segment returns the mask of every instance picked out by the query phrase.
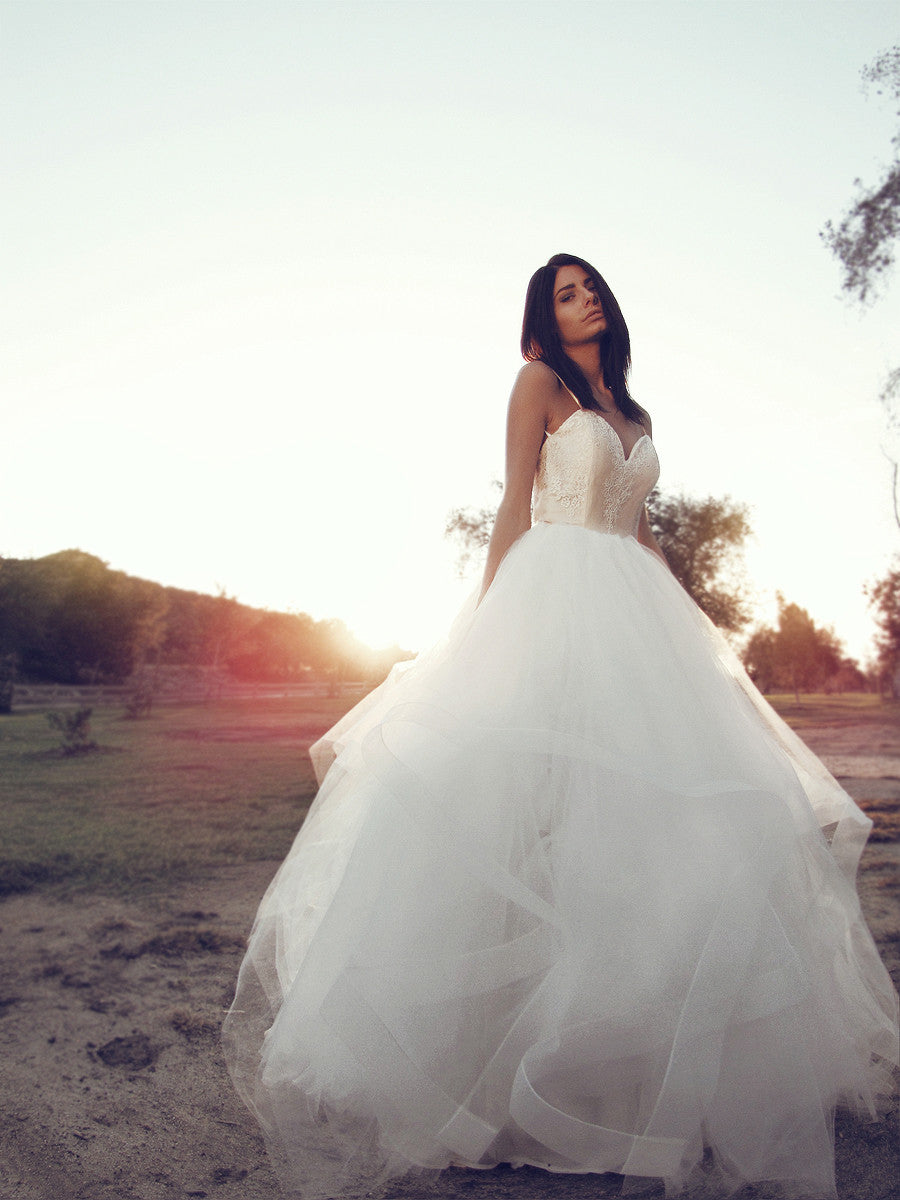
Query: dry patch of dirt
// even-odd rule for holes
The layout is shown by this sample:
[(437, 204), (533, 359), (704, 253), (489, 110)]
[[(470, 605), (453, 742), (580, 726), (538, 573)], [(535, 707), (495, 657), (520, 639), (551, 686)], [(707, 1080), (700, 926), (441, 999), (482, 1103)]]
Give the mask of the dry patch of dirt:
[[(36, 892), (10, 897), (0, 905), (0, 1049), (3, 1113), (0, 1123), (0, 1200), (182, 1200), (191, 1197), (219, 1200), (277, 1200), (280, 1194), (254, 1123), (231, 1088), (219, 1048), (219, 1028), (230, 999), (247, 932), (257, 904), (278, 864), (263, 862), (220, 870), (200, 885), (182, 887), (154, 901), (123, 901), (97, 896), (62, 904)], [(860, 873), (860, 895), (874, 935), (896, 982), (900, 981), (900, 757), (891, 755), (884, 773), (868, 745), (841, 747), (844, 783), (877, 822)], [(431, 1181), (408, 1180), (391, 1194), (398, 1200), (433, 1197), (437, 1200), (582, 1200), (619, 1194), (620, 1180), (613, 1176), (566, 1176), (503, 1168), (488, 1172), (452, 1170)], [(897, 1179), (896, 1116), (870, 1125), (838, 1122), (837, 1158), (841, 1200), (891, 1200)], [(762, 1200), (775, 1193), (763, 1188), (743, 1190), (734, 1200)]]
[(279, 1195), (257, 1131), (232, 1089), (219, 1053), (219, 1026), (230, 999), (252, 911), (275, 866), (263, 863), (223, 870), (216, 879), (156, 902), (126, 902), (98, 896), (63, 904), (34, 894), (10, 898), (0, 908), (0, 950), (4, 964), (0, 1008), (4, 1112), (0, 1135), (0, 1196), (5, 1200), (155, 1200), (164, 1197), (270, 1198)]

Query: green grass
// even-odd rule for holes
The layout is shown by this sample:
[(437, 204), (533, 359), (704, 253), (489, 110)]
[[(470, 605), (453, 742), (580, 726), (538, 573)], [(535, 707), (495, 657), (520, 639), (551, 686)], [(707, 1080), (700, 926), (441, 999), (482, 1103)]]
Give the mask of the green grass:
[(124, 894), (157, 889), (223, 864), (284, 856), (316, 791), (306, 747), (349, 708), (352, 698), (301, 697), (288, 700), (223, 701), (209, 705), (158, 707), (146, 720), (125, 721), (119, 709), (94, 710), (91, 733), (102, 749), (72, 758), (61, 755), (59, 734), (50, 728), (43, 712), (16, 713), (0, 718), (0, 896), (39, 885), (63, 894), (84, 888)]
[[(95, 709), (91, 732), (101, 751), (65, 758), (60, 749), (60, 735), (49, 727), (44, 711), (0, 716), (0, 896), (41, 886), (63, 896), (85, 888), (126, 895), (155, 890), (225, 864), (284, 857), (316, 791), (307, 746), (340, 717), (357, 697), (307, 698), (229, 700), (202, 705), (160, 706), (146, 720), (125, 721), (119, 709)], [(804, 696), (798, 706), (792, 695), (768, 697), (776, 709), (798, 732), (812, 725), (900, 722), (900, 702), (881, 702), (874, 696)]]
[(820, 726), (854, 724), (885, 724), (900, 725), (900, 700), (881, 700), (877, 695), (853, 693), (827, 695), (823, 694), (801, 695), (799, 705), (791, 693), (766, 695), (766, 699), (785, 721), (798, 732), (811, 725)]

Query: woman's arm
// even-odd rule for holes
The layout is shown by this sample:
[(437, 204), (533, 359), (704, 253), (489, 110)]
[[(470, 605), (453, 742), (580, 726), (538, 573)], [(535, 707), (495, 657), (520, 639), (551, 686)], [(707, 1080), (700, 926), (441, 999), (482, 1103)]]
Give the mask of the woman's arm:
[(530, 528), (533, 481), (549, 415), (549, 402), (554, 394), (555, 376), (543, 363), (534, 362), (522, 367), (510, 397), (507, 420), (506, 475), (504, 490), (489, 544), (479, 603), (489, 588), (502, 560), (516, 539)]

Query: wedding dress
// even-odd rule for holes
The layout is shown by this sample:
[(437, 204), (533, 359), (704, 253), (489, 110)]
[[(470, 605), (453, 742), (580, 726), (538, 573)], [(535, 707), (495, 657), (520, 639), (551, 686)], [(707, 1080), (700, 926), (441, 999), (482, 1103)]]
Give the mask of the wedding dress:
[(224, 1034), (235, 1085), (259, 1120), (286, 1190), (310, 1200), (381, 1193), (392, 1178), (413, 1170), (531, 1164), (561, 1172), (610, 1172), (664, 1180), (670, 1192), (702, 1176), (725, 1194), (749, 1181), (782, 1180), (788, 1194), (834, 1195), (832, 1112), (837, 1103), (872, 1116), (896, 1055), (896, 997), (860, 912), (853, 877), (871, 822), (760, 696), (725, 642), (658, 558), (635, 539), (642, 503), (659, 475), (654, 443), (644, 435), (627, 458), (617, 434), (599, 413), (580, 409), (543, 443), (535, 484), (532, 528), (511, 547), (481, 605), (466, 607), (443, 644), (396, 670), (311, 749), (322, 788), (259, 908)]

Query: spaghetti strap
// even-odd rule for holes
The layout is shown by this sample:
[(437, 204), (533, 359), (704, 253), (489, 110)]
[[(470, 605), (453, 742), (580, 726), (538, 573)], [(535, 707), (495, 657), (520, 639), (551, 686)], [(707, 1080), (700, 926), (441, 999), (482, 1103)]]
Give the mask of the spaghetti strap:
[(583, 409), (583, 405), (580, 402), (575, 394), (568, 386), (555, 370), (546, 363), (545, 363), (555, 376), (564, 389), (571, 395), (579, 409)]

